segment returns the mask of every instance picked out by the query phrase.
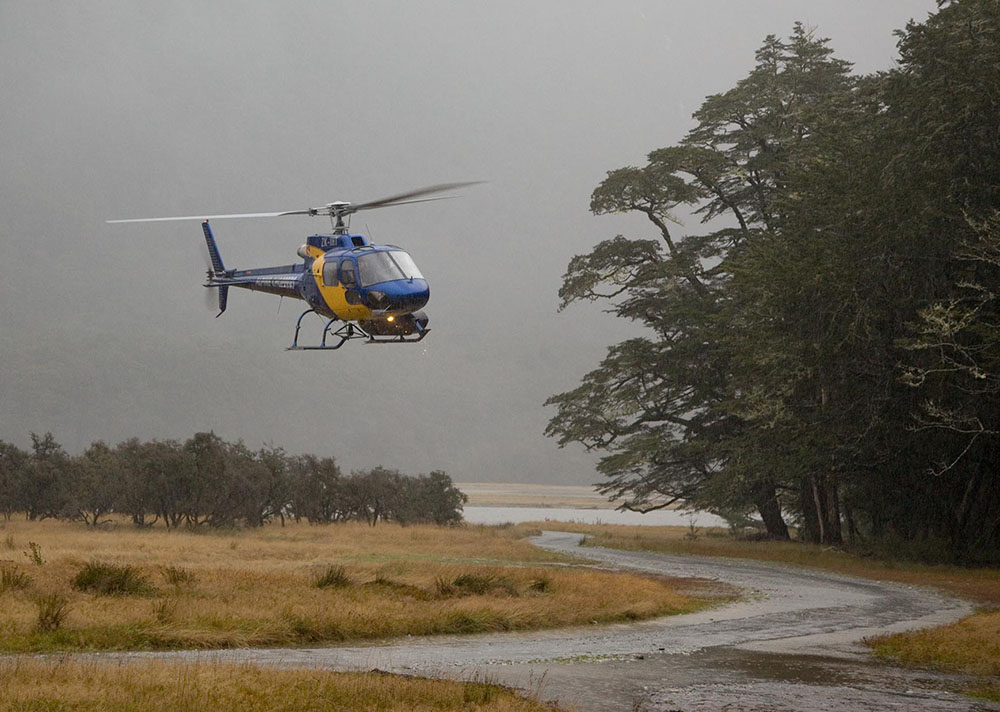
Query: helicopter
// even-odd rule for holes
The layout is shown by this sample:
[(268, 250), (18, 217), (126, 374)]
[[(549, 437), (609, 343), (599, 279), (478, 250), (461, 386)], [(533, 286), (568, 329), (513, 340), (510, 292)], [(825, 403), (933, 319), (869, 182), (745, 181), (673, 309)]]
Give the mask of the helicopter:
[[(309, 306), (298, 318), (290, 350), (336, 350), (352, 339), (370, 343), (416, 343), (427, 337), (429, 319), (423, 309), (430, 296), (428, 283), (409, 254), (395, 245), (372, 243), (366, 236), (349, 232), (350, 215), (359, 211), (452, 198), (457, 196), (427, 196), (481, 183), (474, 181), (434, 185), (362, 203), (337, 201), (315, 208), (279, 212), (107, 220), (109, 224), (195, 220), (201, 220), (210, 263), (204, 287), (217, 290), (219, 317), (226, 311), (230, 286), (302, 300)], [(284, 217), (293, 215), (326, 216), (331, 219), (332, 233), (310, 235), (296, 253), (303, 262), (289, 265), (240, 270), (225, 268), (209, 221), (218, 219)], [(312, 345), (299, 345), (299, 336), (303, 319), (311, 312), (327, 319), (320, 342)]]

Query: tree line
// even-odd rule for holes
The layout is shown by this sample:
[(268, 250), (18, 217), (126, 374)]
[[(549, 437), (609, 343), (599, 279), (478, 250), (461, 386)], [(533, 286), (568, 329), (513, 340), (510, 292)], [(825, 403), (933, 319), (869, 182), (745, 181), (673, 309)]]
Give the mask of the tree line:
[(374, 526), (379, 522), (455, 524), (462, 520), (462, 508), (467, 499), (442, 470), (414, 477), (380, 467), (343, 475), (334, 458), (287, 454), (281, 447), (267, 446), (253, 451), (241, 442), (230, 443), (211, 432), (200, 432), (183, 442), (131, 439), (112, 447), (98, 440), (77, 456), (67, 454), (50, 432), (42, 436), (32, 433), (30, 451), (0, 440), (0, 515), (8, 519), (21, 512), (30, 520), (53, 518), (81, 521), (93, 528), (109, 520), (110, 514), (126, 515), (139, 528), (161, 523), (167, 527), (257, 527), (278, 519), (283, 526), (287, 518), (315, 523), (361, 520)]
[[(611, 170), (591, 195), (593, 214), (639, 213), (651, 224), (652, 236), (610, 238), (571, 260), (560, 291), (561, 309), (580, 301), (605, 302), (613, 314), (644, 326), (644, 334), (615, 345), (578, 387), (547, 400), (556, 410), (546, 434), (600, 452), (603, 491), (642, 511), (681, 501), (739, 520), (754, 513), (771, 537), (788, 538), (791, 523), (805, 540), (837, 545), (844, 541), (906, 543), (961, 560), (998, 560), (1000, 550), (1000, 113), (1000, 4), (992, 0), (939, 0), (937, 13), (898, 32), (899, 58), (892, 70), (859, 77), (823, 40), (798, 23), (788, 39), (767, 36), (749, 73), (728, 91), (707, 97), (693, 117), (696, 124), (679, 143), (651, 151), (646, 164)], [(683, 210), (696, 217), (705, 228), (685, 235), (675, 214)]]

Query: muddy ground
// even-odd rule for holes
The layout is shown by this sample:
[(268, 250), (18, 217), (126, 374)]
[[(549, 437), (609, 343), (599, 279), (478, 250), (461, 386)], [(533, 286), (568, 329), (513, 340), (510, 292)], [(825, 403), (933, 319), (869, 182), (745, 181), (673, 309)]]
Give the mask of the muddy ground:
[(349, 670), (379, 670), (461, 679), (483, 679), (516, 686), (579, 710), (668, 711), (697, 712), (779, 710), (787, 712), (878, 710), (919, 710), (929, 712), (1000, 709), (1000, 705), (974, 701), (957, 693), (968, 681), (959, 676), (903, 669), (876, 662), (861, 643), (866, 636), (948, 623), (972, 612), (969, 604), (928, 589), (860, 579), (768, 563), (733, 559), (687, 557), (596, 548), (579, 548), (581, 535), (546, 531), (532, 541), (540, 547), (594, 559), (595, 565), (672, 576), (704, 578), (738, 587), (746, 593), (742, 601), (716, 609), (639, 623), (533, 632), (403, 639), (377, 644), (346, 647), (136, 654)]

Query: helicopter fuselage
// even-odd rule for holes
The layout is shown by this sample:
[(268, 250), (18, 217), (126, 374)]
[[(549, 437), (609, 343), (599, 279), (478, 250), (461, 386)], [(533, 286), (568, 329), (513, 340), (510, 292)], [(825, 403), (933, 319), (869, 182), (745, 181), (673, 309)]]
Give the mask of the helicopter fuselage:
[[(310, 236), (298, 252), (303, 262), (291, 265), (242, 270), (221, 270), (221, 259), (208, 280), (206, 287), (236, 287), (304, 300), (318, 314), (333, 319), (362, 322), (379, 329), (379, 322), (385, 322), (386, 328), (399, 317), (404, 317), (420, 310), (429, 301), (429, 286), (410, 256), (403, 249), (390, 245), (374, 245), (361, 234), (320, 234)], [(206, 221), (203, 225), (212, 250), (214, 239)], [(425, 314), (421, 316), (425, 327), (427, 320)]]

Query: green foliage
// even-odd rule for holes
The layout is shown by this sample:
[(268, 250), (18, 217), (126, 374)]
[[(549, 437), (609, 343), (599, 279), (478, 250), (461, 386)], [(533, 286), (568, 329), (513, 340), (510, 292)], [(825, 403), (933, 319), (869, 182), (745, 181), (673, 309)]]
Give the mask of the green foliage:
[[(658, 240), (616, 237), (571, 260), (560, 291), (560, 309), (578, 301), (608, 301), (612, 313), (647, 326), (646, 334), (611, 347), (605, 360), (573, 390), (548, 399), (557, 410), (546, 431), (563, 445), (576, 441), (601, 454), (602, 491), (641, 511), (681, 500), (740, 520), (755, 509), (770, 537), (787, 538), (786, 516), (805, 539), (836, 545), (844, 539), (948, 541), (951, 558), (981, 558), (1000, 545), (1000, 305), (994, 296), (1000, 273), (1000, 140), (995, 121), (1000, 84), (1000, 5), (986, 0), (949, 1), (924, 24), (911, 23), (901, 35), (899, 67), (887, 73), (857, 78), (823, 41), (797, 24), (788, 40), (767, 36), (748, 75), (728, 91), (708, 97), (694, 116), (697, 124), (679, 145), (653, 150), (645, 167), (613, 170), (592, 194), (594, 214), (635, 211), (648, 217)], [(707, 230), (683, 236), (667, 224), (678, 206), (690, 206)]]
[(73, 578), (71, 585), (75, 590), (91, 592), (97, 595), (112, 596), (121, 596), (136, 595), (141, 596), (154, 594), (155, 590), (138, 568), (127, 564), (122, 565), (96, 561), (91, 561), (84, 565)]
[(226, 530), (242, 526), (257, 527), (276, 520), (284, 524), (286, 517), (318, 523), (352, 520), (366, 520), (373, 526), (382, 520), (447, 525), (459, 523), (466, 498), (442, 470), (414, 477), (380, 467), (343, 476), (333, 457), (291, 456), (272, 444), (253, 452), (241, 442), (230, 443), (211, 432), (200, 432), (183, 442), (130, 440), (111, 447), (100, 441), (91, 444), (81, 456), (68, 456), (49, 433), (41, 437), (33, 435), (33, 452), (25, 453), (0, 441), (0, 517), (21, 510), (31, 519), (50, 517), (80, 521), (92, 528), (111, 524), (111, 512), (127, 514), (136, 527), (145, 528), (161, 522), (169, 529), (181, 527)]

